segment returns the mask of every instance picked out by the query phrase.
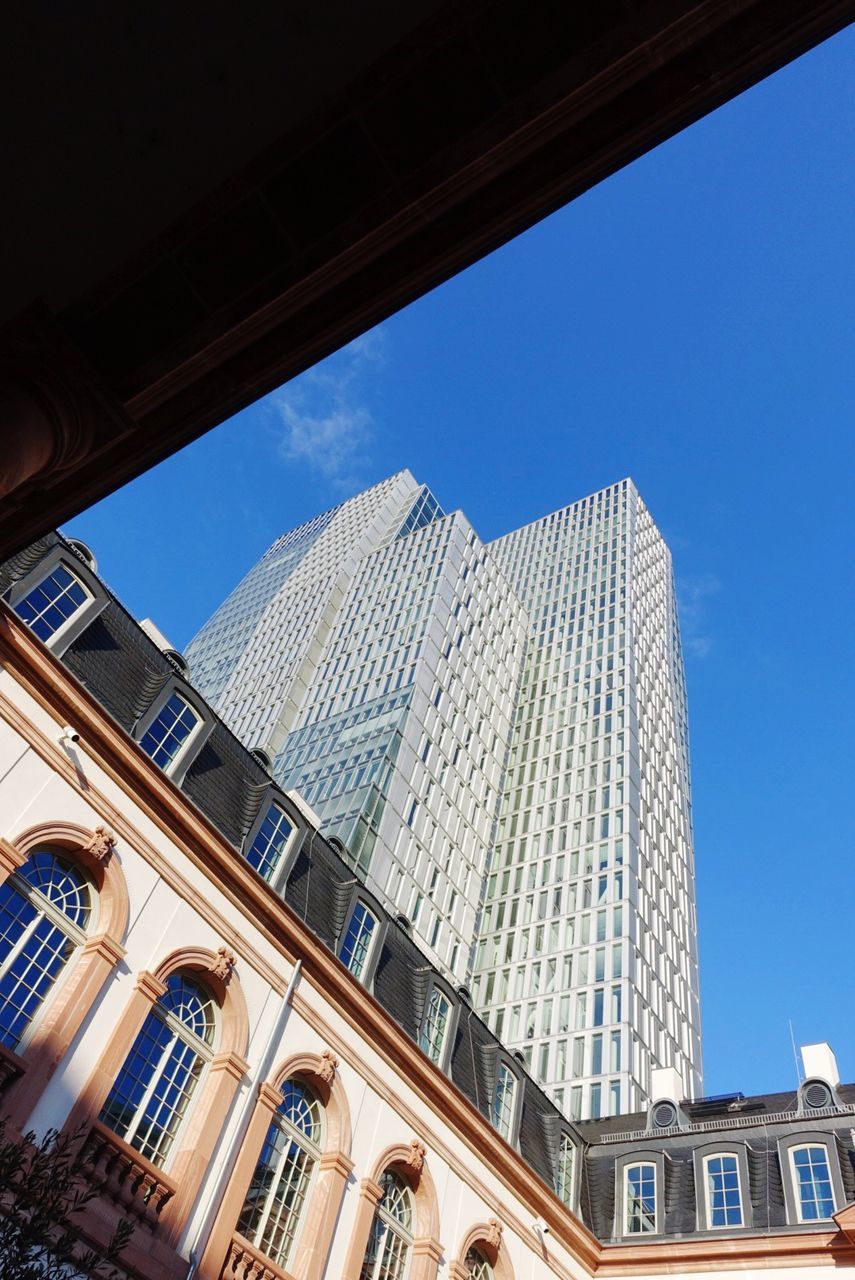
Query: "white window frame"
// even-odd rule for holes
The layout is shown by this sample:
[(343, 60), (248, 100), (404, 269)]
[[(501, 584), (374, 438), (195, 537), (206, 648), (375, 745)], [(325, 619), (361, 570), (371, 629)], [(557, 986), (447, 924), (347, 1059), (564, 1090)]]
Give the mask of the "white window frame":
[[(104, 1122), (123, 1142), (137, 1150), (143, 1159), (166, 1172), (179, 1149), (179, 1139), (203, 1094), (221, 1030), (220, 1011), (214, 999), (206, 992), (212, 1004), (214, 1020), (214, 1033), (212, 1044), (202, 1040), (170, 1011), (164, 1011), (157, 1000), (145, 1016), (159, 1018), (167, 1027), (172, 1037), (162, 1051), (132, 1118), (122, 1134)], [(159, 1083), (176, 1041), (188, 1046), (202, 1060), (202, 1067), (193, 1088), (186, 1110), (180, 1115), (165, 1158), (160, 1162), (135, 1147), (132, 1138), (136, 1136), (148, 1105)], [(137, 1042), (135, 1036), (119, 1069), (121, 1074)], [(189, 977), (195, 980), (192, 972)]]
[[(566, 1130), (562, 1130), (559, 1136), (555, 1183), (555, 1192), (559, 1200), (568, 1208), (572, 1210), (576, 1207), (577, 1201), (578, 1172), (579, 1166), (579, 1149), (577, 1144)], [(570, 1168), (569, 1185), (564, 1193), (562, 1193), (562, 1156), (566, 1146), (571, 1151), (570, 1162)]]
[[(516, 1142), (520, 1116), (521, 1082), (519, 1074), (503, 1056), (497, 1060), (495, 1084), (490, 1102), (490, 1121), (496, 1132), (512, 1145)], [(509, 1118), (507, 1122), (507, 1131), (498, 1123), (497, 1114), (497, 1107), (500, 1082), (503, 1077), (508, 1078), (512, 1083), (511, 1101)], [(504, 1109), (504, 1095), (502, 1101)]]
[[(801, 1225), (827, 1223), (846, 1201), (833, 1137), (823, 1133), (801, 1132), (779, 1141), (779, 1154), (783, 1171), (785, 1165), (784, 1187), (788, 1221)], [(824, 1218), (807, 1218), (803, 1216), (801, 1196), (794, 1158), (795, 1152), (808, 1148), (818, 1148), (824, 1151), (832, 1193), (833, 1205), (830, 1216)]]
[[(729, 1151), (716, 1151), (705, 1155), (702, 1161), (704, 1197), (707, 1229), (717, 1231), (739, 1229), (745, 1226), (744, 1197), (739, 1157), (736, 1153)], [(739, 1216), (741, 1220), (737, 1223), (722, 1223), (716, 1225), (713, 1221), (714, 1207), (711, 1201), (710, 1174), (709, 1165), (712, 1160), (730, 1159), (735, 1163), (736, 1171)], [(728, 1212), (728, 1206), (724, 1205), (726, 1216)]]
[[(272, 1118), (268, 1130), (274, 1125), (306, 1155), (311, 1164), (304, 1186), (302, 1203), (288, 1248), (281, 1257), (273, 1257), (260, 1242), (267, 1228), (273, 1208), (273, 1193), (279, 1189), (283, 1168), (289, 1156), (288, 1148), (284, 1147), (273, 1166), (267, 1166), (274, 1173), (265, 1192), (263, 1207), (252, 1236), (246, 1236), (254, 1246), (279, 1267), (285, 1268), (293, 1258), (304, 1226), (319, 1172), (320, 1161), (323, 1157), (326, 1121), (325, 1111), (322, 1101), (312, 1092), (319, 1110), (320, 1133), (317, 1140), (308, 1138), (288, 1117), (281, 1114), (278, 1107)], [(256, 1172), (261, 1160), (262, 1149), (256, 1167)], [(303, 1083), (296, 1079), (293, 1083)]]
[(215, 724), (213, 715), (204, 706), (178, 676), (169, 676), (151, 705), (138, 720), (133, 731), (133, 737), (142, 750), (143, 740), (173, 695), (177, 695), (187, 706), (196, 718), (197, 722), (172, 759), (164, 767), (158, 766), (149, 752), (143, 752), (151, 763), (179, 786), (190, 765), (209, 736)]
[(283, 796), (271, 787), (264, 795), (257, 815), (243, 842), (242, 849), (243, 856), (248, 862), (249, 854), (272, 807), (278, 809), (292, 829), (281, 850), (269, 879), (257, 868), (252, 868), (273, 889), (280, 890), (286, 882), (289, 875), (306, 826), (293, 811)]
[[(444, 1070), (447, 1064), (456, 1025), (459, 1006), (442, 984), (434, 979), (429, 987), (419, 1028), (418, 1039), (419, 1048), (435, 1065)], [(423, 1042), (431, 1011), (434, 995), (445, 1000), (448, 1006), (446, 1022), (438, 1055), (436, 1057), (424, 1047)]]
[(20, 622), (30, 630), (30, 626), (17, 613), (18, 606), (30, 593), (44, 582), (60, 565), (79, 582), (86, 595), (86, 599), (47, 639), (40, 642), (60, 657), (108, 604), (108, 598), (102, 586), (84, 560), (71, 549), (60, 543), (51, 548), (32, 570), (7, 588), (6, 601)]
[(7, 1051), (19, 1055), (26, 1050), (52, 1002), (68, 977), (86, 941), (97, 933), (100, 899), (97, 889), (83, 869), (64, 850), (47, 847), (37, 848), (31, 850), (28, 858), (40, 852), (49, 854), (69, 863), (88, 887), (90, 902), (89, 918), (85, 928), (81, 928), (16, 871), (9, 876), (6, 882), (12, 890), (33, 904), (37, 914), (0, 963), (0, 978), (4, 975), (26, 945), (38, 925), (40, 919), (44, 917), (65, 936), (74, 948), (34, 1013), (15, 1048)]
[[(724, 1231), (737, 1231), (752, 1227), (753, 1221), (750, 1174), (746, 1144), (726, 1141), (706, 1143), (693, 1151), (693, 1159), (698, 1230), (718, 1233)], [(742, 1221), (739, 1226), (713, 1226), (708, 1183), (708, 1161), (723, 1156), (734, 1157), (737, 1163), (738, 1183)]]
[[(664, 1222), (664, 1206), (663, 1202), (665, 1179), (665, 1157), (662, 1152), (648, 1150), (628, 1154), (618, 1159), (615, 1164), (615, 1215), (614, 1234), (616, 1238), (631, 1240), (645, 1239), (662, 1233)], [(639, 1166), (653, 1167), (654, 1173), (654, 1230), (629, 1231), (629, 1211), (628, 1180), (630, 1170)]]
[[(371, 985), (378, 955), (380, 938), (383, 928), (384, 917), (381, 912), (360, 893), (352, 899), (341, 934), (337, 950), (338, 958), (353, 978), (367, 988)], [(344, 959), (343, 953), (355, 912), (361, 907), (374, 921), (374, 926), (371, 931), (360, 971), (355, 973), (349, 962)]]

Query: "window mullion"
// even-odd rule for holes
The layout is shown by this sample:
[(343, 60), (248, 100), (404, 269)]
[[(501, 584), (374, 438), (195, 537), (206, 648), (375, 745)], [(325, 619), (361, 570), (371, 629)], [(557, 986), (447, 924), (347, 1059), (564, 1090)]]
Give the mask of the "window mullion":
[(18, 940), (13, 946), (5, 960), (0, 966), (0, 978), (4, 977), (26, 946), (45, 914), (43, 910), (31, 903), (36, 910), (36, 914), (33, 918), (25, 927)]
[(158, 1060), (156, 1068), (152, 1072), (132, 1122), (127, 1131), (124, 1140), (131, 1145), (138, 1128), (145, 1116), (146, 1111), (175, 1045), (180, 1040), (177, 1034), (171, 1027), (167, 1027), (171, 1032), (171, 1038), (166, 1044)]
[(277, 1120), (277, 1127), (279, 1132), (286, 1140), (274, 1168), (274, 1175), (270, 1183), (263, 1210), (254, 1233), (256, 1239), (263, 1240), (272, 1210), (276, 1192), (279, 1186), (283, 1170), (290, 1154), (292, 1144), (296, 1145), (292, 1137)]

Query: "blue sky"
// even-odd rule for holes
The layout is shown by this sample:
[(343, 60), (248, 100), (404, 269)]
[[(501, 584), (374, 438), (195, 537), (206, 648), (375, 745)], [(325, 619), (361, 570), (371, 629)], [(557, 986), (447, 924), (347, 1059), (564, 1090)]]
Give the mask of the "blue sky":
[(432, 487), (446, 509), (461, 506), (486, 540), (632, 474), (675, 555), (686, 656), (692, 739), (706, 1091), (787, 1089), (796, 1080), (788, 1021), (799, 1043), (828, 1039), (846, 1080), (855, 1080), (855, 1025), (851, 1016), (853, 819), (853, 408), (855, 404), (853, 221), (855, 202), (853, 61), (855, 30), (850, 29), (662, 146), (316, 368), (71, 522), (66, 531), (91, 543), (107, 580), (138, 617), (150, 615), (179, 648), (279, 533), (403, 466)]

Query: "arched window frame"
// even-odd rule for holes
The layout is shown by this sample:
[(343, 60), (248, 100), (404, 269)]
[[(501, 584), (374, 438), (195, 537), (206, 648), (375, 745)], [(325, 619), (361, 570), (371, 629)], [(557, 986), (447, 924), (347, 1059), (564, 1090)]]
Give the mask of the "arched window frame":
[[(520, 1067), (507, 1054), (499, 1053), (496, 1062), (496, 1071), (492, 1094), (490, 1101), (489, 1120), (496, 1132), (512, 1146), (516, 1146), (520, 1128), (524, 1082)], [(512, 1099), (509, 1109), (505, 1104), (505, 1094), (500, 1099), (500, 1091), (506, 1078), (512, 1082)], [(500, 1115), (508, 1115), (507, 1127), (499, 1124)]]
[[(778, 1148), (787, 1218), (788, 1223), (799, 1226), (808, 1223), (820, 1224), (831, 1221), (831, 1216), (845, 1205), (846, 1201), (834, 1136), (827, 1133), (806, 1129), (779, 1139)], [(795, 1152), (808, 1147), (823, 1148), (829, 1174), (834, 1202), (830, 1216), (823, 1218), (803, 1217), (802, 1205), (794, 1160)]]
[[(151, 761), (177, 785), (180, 785), (188, 769), (210, 735), (217, 722), (214, 714), (194, 691), (176, 674), (168, 675), (156, 698), (136, 722), (132, 736)], [(143, 745), (146, 735), (152, 729), (173, 695), (177, 695), (187, 706), (197, 721), (174, 755), (165, 765), (160, 766)]]
[[(581, 1150), (578, 1140), (573, 1137), (568, 1129), (562, 1129), (559, 1134), (554, 1182), (555, 1192), (558, 1198), (565, 1207), (575, 1212), (578, 1206), (579, 1173)], [(567, 1177), (565, 1161), (565, 1149), (570, 1152), (569, 1159), (570, 1165), (569, 1178)]]
[[(155, 1001), (117, 1074), (98, 1120), (126, 1144), (142, 1154), (147, 1161), (166, 1172), (170, 1169), (174, 1148), (197, 1103), (219, 1039), (219, 1020), (216, 1000), (207, 983), (194, 972), (177, 970), (168, 975), (162, 992)], [(205, 1030), (201, 1035), (187, 1018), (175, 1013), (168, 1001), (174, 990), (185, 1001), (197, 1001)], [(141, 1095), (131, 1102), (130, 1112), (119, 1127), (109, 1110), (117, 1105), (120, 1086), (126, 1091), (144, 1080)], [(144, 1066), (148, 1069), (144, 1077), (140, 1069)]]
[[(460, 1009), (460, 1001), (449, 984), (433, 972), (428, 985), (419, 1026), (417, 1043), (422, 1051), (439, 1069), (447, 1072), (458, 1021)], [(433, 1031), (432, 1041), (436, 1040), (433, 1015), (435, 1000), (442, 998), (448, 1003), (448, 1012), (440, 1046), (436, 1056), (424, 1043), (426, 1037)]]
[[(233, 957), (224, 946), (214, 952), (207, 948), (188, 946), (172, 952), (152, 971), (139, 972), (127, 1004), (86, 1085), (71, 1110), (64, 1128), (73, 1134), (84, 1130), (83, 1158), (92, 1180), (102, 1186), (102, 1198), (121, 1217), (116, 1205), (121, 1202), (120, 1187), (126, 1187), (132, 1172), (136, 1197), (134, 1211), (151, 1225), (158, 1224), (158, 1235), (166, 1247), (173, 1246), (183, 1230), (236, 1093), (248, 1069), (245, 1057), (249, 1034), (246, 1005)], [(208, 989), (218, 1007), (218, 1037), (203, 1080), (180, 1128), (165, 1171), (154, 1165), (98, 1119), (114, 1082), (154, 1004), (164, 992), (169, 975), (184, 969)]]
[(471, 1272), (466, 1260), (472, 1249), (478, 1252), (490, 1268), (491, 1280), (514, 1280), (514, 1272), (503, 1237), (505, 1227), (496, 1219), (491, 1219), (487, 1222), (478, 1224), (469, 1229), (461, 1241), (449, 1271), (451, 1280), (470, 1280)]
[(272, 1121), (281, 1102), (283, 1084), (290, 1079), (304, 1082), (317, 1094), (324, 1111), (323, 1148), (295, 1237), (287, 1274), (298, 1280), (322, 1280), (352, 1165), (351, 1158), (351, 1120), (346, 1094), (339, 1076), (337, 1059), (330, 1049), (294, 1055), (281, 1064), (269, 1081), (259, 1085), (257, 1102), (232, 1175), (200, 1263), (201, 1274), (231, 1274), (230, 1269), (254, 1265), (263, 1273), (264, 1266), (277, 1275), (280, 1269), (236, 1230)]
[(306, 821), (278, 788), (271, 786), (264, 789), (257, 814), (242, 843), (241, 853), (248, 862), (255, 845), (263, 839), (263, 829), (270, 813), (274, 807), (282, 813), (292, 829), (276, 858), (275, 863), (267, 873), (262, 864), (252, 867), (274, 891), (281, 893), (287, 881), (303, 841), (307, 826)]
[[(620, 1157), (615, 1164), (615, 1212), (614, 1237), (630, 1240), (645, 1239), (662, 1233), (664, 1226), (664, 1213), (665, 1157), (661, 1151), (642, 1150)], [(627, 1190), (629, 1170), (640, 1165), (653, 1167), (654, 1173), (654, 1227), (653, 1231), (629, 1232), (628, 1227), (628, 1207)]]
[(5, 599), (24, 625), (32, 628), (18, 613), (18, 609), (30, 593), (49, 579), (61, 565), (80, 583), (87, 597), (51, 635), (42, 641), (56, 656), (62, 656), (65, 652), (106, 606), (109, 599), (105, 590), (82, 556), (62, 541), (50, 548), (36, 566), (7, 589)]
[[(337, 956), (356, 980), (368, 990), (372, 989), (374, 976), (382, 951), (383, 944), (388, 925), (387, 916), (370, 894), (366, 892), (362, 885), (357, 885), (351, 897), (336, 947)], [(355, 913), (360, 906), (367, 911), (375, 921), (361, 970), (356, 974), (345, 956), (345, 950), (351, 925)]]
[(351, 1239), (343, 1271), (346, 1276), (359, 1277), (369, 1243), (378, 1203), (384, 1191), (379, 1178), (388, 1170), (395, 1172), (407, 1183), (414, 1197), (415, 1221), (409, 1268), (405, 1273), (406, 1280), (435, 1280), (438, 1265), (443, 1253), (439, 1238), (439, 1210), (435, 1187), (429, 1170), (425, 1144), (418, 1138), (412, 1138), (408, 1144), (402, 1142), (386, 1149), (376, 1160), (370, 1176), (362, 1180)]
[(3, 1110), (11, 1116), (13, 1124), (20, 1128), (32, 1112), (59, 1065), (70, 1050), (82, 1026), (125, 953), (123, 943), (126, 934), (129, 912), (128, 890), (112, 834), (102, 827), (91, 829), (59, 820), (40, 823), (20, 833), (12, 843), (0, 839), (0, 884), (22, 867), (33, 852), (44, 849), (57, 853), (79, 868), (91, 885), (97, 906), (82, 942), (70, 958), (33, 1019), (24, 1042), (16, 1052), (0, 1047), (0, 1088)]
[[(753, 1220), (748, 1158), (745, 1144), (720, 1141), (706, 1144), (695, 1149), (693, 1155), (695, 1192), (698, 1230), (715, 1232), (739, 1230), (752, 1227)], [(708, 1189), (708, 1161), (718, 1156), (731, 1156), (736, 1158), (742, 1220), (741, 1226), (712, 1226)]]
[[(368, 1242), (360, 1273), (364, 1280), (385, 1280), (389, 1277), (401, 1280), (408, 1274), (412, 1257), (416, 1213), (413, 1192), (407, 1180), (396, 1170), (387, 1168), (380, 1176), (381, 1195), (376, 1204)], [(387, 1199), (394, 1192), (396, 1209), (400, 1206), (400, 1212), (387, 1208)], [(367, 1271), (368, 1251), (376, 1247), (373, 1264)]]

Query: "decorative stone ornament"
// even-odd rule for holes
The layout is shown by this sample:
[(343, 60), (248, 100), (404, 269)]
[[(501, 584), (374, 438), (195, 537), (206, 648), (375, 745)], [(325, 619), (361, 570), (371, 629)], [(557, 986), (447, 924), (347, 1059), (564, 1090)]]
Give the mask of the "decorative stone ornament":
[(412, 1169), (417, 1173), (421, 1172), (424, 1165), (426, 1154), (426, 1147), (420, 1140), (413, 1138), (410, 1143), (410, 1149), (406, 1161), (407, 1166)]
[(236, 960), (234, 953), (224, 946), (220, 946), (217, 950), (216, 956), (209, 966), (209, 970), (215, 977), (220, 979), (225, 982), (228, 982), (235, 964)]
[(106, 864), (112, 853), (116, 843), (116, 836), (104, 826), (100, 825), (95, 828), (92, 834), (83, 845), (83, 850), (91, 854), (98, 862)]
[(327, 1084), (332, 1084), (339, 1064), (338, 1060), (331, 1049), (327, 1048), (322, 1051), (320, 1055), (320, 1059), (317, 1073), (319, 1078)]
[(488, 1246), (494, 1249), (498, 1249), (501, 1242), (501, 1238), (503, 1230), (503, 1226), (496, 1218), (492, 1218), (488, 1221), (485, 1241)]

